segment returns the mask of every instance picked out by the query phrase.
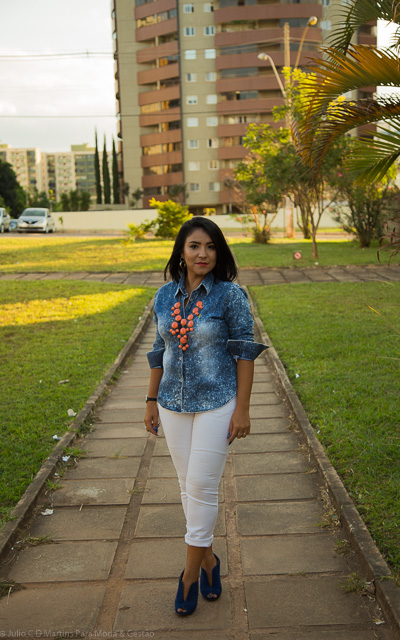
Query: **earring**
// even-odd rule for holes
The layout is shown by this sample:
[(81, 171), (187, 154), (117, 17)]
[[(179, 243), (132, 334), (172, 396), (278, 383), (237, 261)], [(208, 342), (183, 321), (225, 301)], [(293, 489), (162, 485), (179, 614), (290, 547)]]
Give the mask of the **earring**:
[(179, 263), (180, 268), (183, 270), (186, 266), (186, 265), (185, 261), (183, 257), (181, 257)]

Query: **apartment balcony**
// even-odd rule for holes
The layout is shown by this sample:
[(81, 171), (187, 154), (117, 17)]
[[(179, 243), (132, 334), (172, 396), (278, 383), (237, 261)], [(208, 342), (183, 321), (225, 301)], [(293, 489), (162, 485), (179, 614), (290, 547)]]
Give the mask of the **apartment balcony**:
[(218, 148), (218, 154), (217, 156), (219, 160), (242, 159), (247, 156), (248, 151), (241, 145), (235, 145), (231, 146), (222, 146)]
[[(255, 43), (267, 43), (272, 41), (279, 42), (283, 42), (284, 37), (283, 28), (275, 28), (264, 29), (260, 28), (251, 30), (226, 32), (217, 33), (215, 37), (215, 45), (220, 47), (229, 46), (234, 46)], [(322, 43), (322, 33), (321, 29), (314, 27), (311, 32), (308, 32), (308, 40), (316, 41)], [(304, 32), (304, 28), (296, 28), (290, 28), (290, 37), (297, 42), (299, 42)]]
[(168, 79), (175, 78), (179, 78), (179, 63), (167, 65), (154, 69), (151, 69), (138, 72), (137, 77), (138, 81), (138, 85), (144, 85)]
[(136, 20), (145, 18), (149, 16), (165, 12), (175, 8), (177, 4), (175, 0), (157, 0), (157, 1), (144, 4), (140, 6), (135, 7), (134, 16)]
[[(215, 68), (218, 70), (225, 69), (261, 66), (272, 68), (270, 63), (268, 61), (262, 62), (257, 58), (257, 52), (252, 52), (250, 53), (246, 53), (226, 55), (218, 55), (215, 61)], [(309, 62), (310, 54), (313, 57), (318, 58), (322, 57), (322, 53), (318, 51), (312, 52), (305, 50), (301, 51), (299, 66), (306, 66)], [(271, 56), (277, 68), (284, 66), (284, 50), (280, 51), (272, 52)], [(294, 66), (297, 58), (297, 51), (290, 51), (290, 58), (291, 66)]]
[(239, 123), (235, 124), (222, 124), (218, 125), (217, 130), (217, 134), (218, 138), (238, 136), (244, 136), (249, 125), (249, 123)]
[(181, 142), (182, 138), (182, 132), (180, 128), (171, 130), (149, 134), (141, 135), (140, 139), (140, 143), (142, 147), (155, 145), (160, 144), (168, 143)]
[(143, 92), (139, 94), (138, 98), (138, 102), (139, 106), (142, 106), (154, 103), (161, 102), (167, 102), (172, 100), (176, 100), (180, 98), (180, 87), (178, 83), (176, 86), (170, 87), (163, 89), (156, 90)]
[(139, 29), (136, 29), (136, 42), (142, 42), (153, 39), (160, 36), (167, 35), (172, 33), (177, 32), (177, 21), (176, 17), (171, 19), (167, 20), (157, 23), (153, 25), (145, 26)]
[(172, 164), (182, 164), (182, 151), (173, 151), (164, 153), (149, 155), (141, 155), (141, 164), (142, 168)]
[(173, 172), (171, 173), (167, 173), (162, 175), (158, 175), (142, 176), (142, 188), (148, 188), (162, 186), (171, 186), (177, 184), (181, 184), (183, 181), (183, 172)]
[[(136, 59), (138, 64), (144, 64), (150, 62), (159, 58), (162, 58), (178, 54), (178, 41), (173, 41), (171, 42), (164, 43), (158, 46), (144, 48), (138, 51), (137, 52), (137, 57)], [(167, 67), (171, 65), (166, 65)]]
[(283, 105), (284, 103), (283, 97), (279, 97), (275, 98), (267, 98), (257, 99), (241, 100), (223, 101), (218, 103), (216, 111), (218, 115), (232, 115), (255, 114), (267, 112), (271, 112), (274, 107)]
[(273, 90), (280, 91), (279, 86), (275, 75), (256, 75), (258, 76), (239, 77), (221, 78), (216, 81), (216, 93), (242, 91), (265, 90)]
[(291, 4), (283, 4), (251, 5), (229, 7), (218, 9), (213, 12), (214, 20), (215, 24), (229, 23), (234, 21), (271, 20), (302, 18), (308, 19), (312, 15), (320, 19), (323, 17), (323, 9), (322, 5), (315, 2), (311, 3)]
[(145, 209), (149, 209), (150, 207), (150, 200), (154, 197), (157, 201), (162, 202), (164, 202), (170, 199), (170, 195), (156, 195), (154, 196), (143, 196), (142, 200), (143, 202), (143, 208)]
[(173, 107), (175, 108), (139, 115), (139, 123), (140, 127), (153, 126), (160, 123), (175, 121), (181, 119), (181, 112), (180, 107)]

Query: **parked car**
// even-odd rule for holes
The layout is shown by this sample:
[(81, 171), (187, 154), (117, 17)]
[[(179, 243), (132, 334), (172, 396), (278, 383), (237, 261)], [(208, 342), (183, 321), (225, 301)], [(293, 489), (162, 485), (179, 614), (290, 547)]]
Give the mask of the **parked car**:
[(10, 224), (9, 230), (12, 231), (16, 231), (18, 228), (18, 220), (16, 219), (11, 219)]
[(18, 220), (18, 232), (20, 233), (24, 231), (30, 232), (31, 231), (37, 231), (47, 233), (54, 232), (55, 228), (55, 223), (48, 208), (28, 208), (24, 210)]
[(10, 230), (10, 224), (11, 218), (9, 214), (7, 212), (5, 208), (0, 207), (0, 233), (3, 233)]

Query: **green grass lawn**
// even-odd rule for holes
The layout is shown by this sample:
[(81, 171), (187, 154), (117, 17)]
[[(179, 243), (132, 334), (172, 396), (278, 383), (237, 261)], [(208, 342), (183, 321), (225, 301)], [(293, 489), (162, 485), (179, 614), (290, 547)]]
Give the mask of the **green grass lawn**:
[[(240, 268), (262, 267), (271, 268), (282, 268), (286, 267), (299, 268), (315, 266), (339, 266), (380, 264), (377, 257), (378, 248), (377, 244), (368, 248), (361, 249), (356, 241), (340, 240), (324, 240), (318, 241), (318, 258), (316, 262), (312, 255), (312, 244), (310, 240), (302, 240), (274, 239), (267, 245), (256, 244), (236, 238), (231, 240), (231, 245)], [(389, 254), (381, 251), (380, 258), (382, 264), (388, 264)], [(400, 254), (391, 260), (391, 264), (400, 264)], [(302, 252), (302, 258), (298, 260), (294, 259), (293, 254), (298, 251)]]
[(94, 390), (132, 333), (144, 308), (156, 289), (90, 282), (60, 281), (36, 282), (16, 282), (0, 282), (0, 404), (1, 408), (0, 429), (0, 517), (6, 518), (54, 446), (53, 435), (63, 436), (72, 419), (68, 415), (68, 408), (78, 412)]
[[(146, 239), (125, 245), (120, 238), (98, 238), (47, 236), (12, 237), (4, 236), (0, 238), (0, 272), (6, 273), (21, 272), (65, 272), (82, 271), (103, 272), (163, 270), (172, 250), (173, 241)], [(267, 245), (260, 245), (252, 243), (250, 238), (232, 237), (229, 240), (240, 268), (262, 267), (290, 267), (299, 268), (316, 265), (312, 255), (311, 241), (297, 240), (293, 241), (277, 238)], [(355, 242), (343, 240), (335, 241), (320, 240), (318, 244), (319, 252), (318, 264), (322, 266), (378, 264), (377, 253), (377, 246), (361, 250)], [(296, 260), (292, 257), (295, 251), (302, 251), (302, 259)], [(388, 254), (381, 253), (382, 264), (388, 262)], [(400, 254), (391, 263), (400, 264)]]
[(400, 550), (399, 541), (400, 519), (400, 406), (399, 401), (400, 379), (400, 335), (381, 317), (372, 312), (366, 305), (383, 312), (399, 332), (400, 287), (396, 284), (384, 283), (314, 283), (250, 288), (261, 318), (312, 423), (332, 462), (344, 481), (377, 544), (396, 572), (400, 575)]

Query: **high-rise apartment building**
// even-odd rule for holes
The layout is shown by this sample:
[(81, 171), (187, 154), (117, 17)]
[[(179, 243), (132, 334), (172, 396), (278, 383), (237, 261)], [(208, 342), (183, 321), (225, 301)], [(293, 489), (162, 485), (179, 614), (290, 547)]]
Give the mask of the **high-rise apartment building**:
[[(119, 147), (119, 167), (121, 180), (129, 184), (131, 190), (144, 189), (143, 206), (147, 207), (151, 196), (163, 201), (185, 185), (187, 194), (186, 201), (192, 212), (202, 213), (205, 207), (214, 207), (219, 212), (226, 211), (231, 198), (229, 182), (236, 164), (247, 155), (241, 140), (250, 122), (272, 122), (272, 107), (283, 103), (282, 94), (271, 64), (258, 58), (258, 54), (265, 53), (271, 56), (279, 72), (285, 63), (295, 66), (301, 39), (305, 35), (298, 64), (303, 66), (335, 23), (334, 9), (341, 6), (341, 0), (304, 1), (300, 0), (168, 0), (112, 0), (112, 12)], [(360, 42), (376, 43), (373, 27), (367, 27), (360, 35)], [(312, 15), (318, 19), (317, 25), (305, 30)]]
[(27, 192), (36, 189), (41, 190), (42, 183), (41, 181), (40, 158), (40, 151), (36, 148), (13, 148), (9, 145), (0, 143), (0, 160), (11, 164), (16, 175), (19, 183)]

